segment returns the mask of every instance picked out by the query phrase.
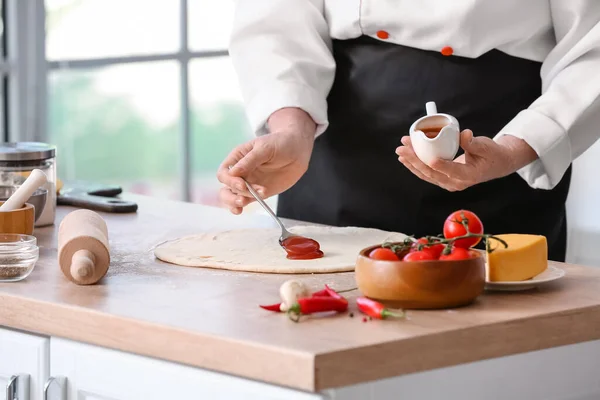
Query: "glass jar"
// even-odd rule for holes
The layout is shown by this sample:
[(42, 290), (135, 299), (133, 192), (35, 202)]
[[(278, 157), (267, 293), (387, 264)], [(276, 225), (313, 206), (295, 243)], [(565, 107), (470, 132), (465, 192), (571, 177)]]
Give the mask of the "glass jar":
[(50, 144), (35, 142), (20, 142), (16, 143), (2, 143), (0, 146), (0, 186), (20, 186), (34, 169), (40, 169), (46, 174), (48, 182), (43, 187), (48, 190), (45, 207), (42, 213), (35, 223), (36, 227), (46, 226), (54, 224), (55, 220), (57, 196), (56, 189), (57, 174), (56, 169), (56, 147)]
[(12, 282), (19, 281), (26, 278), (33, 270), (39, 258), (39, 248), (37, 245), (37, 240), (34, 236), (18, 234), (0, 234), (0, 282)]

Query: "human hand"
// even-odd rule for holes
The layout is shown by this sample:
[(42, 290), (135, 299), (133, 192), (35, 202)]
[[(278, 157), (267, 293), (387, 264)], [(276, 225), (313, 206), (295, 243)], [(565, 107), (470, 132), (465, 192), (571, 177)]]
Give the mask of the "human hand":
[(269, 120), (270, 133), (253, 139), (248, 142), (234, 148), (221, 164), (217, 173), (218, 180), (225, 185), (220, 192), (220, 200), (234, 214), (241, 214), (244, 207), (255, 201), (241, 177), (245, 178), (263, 199), (280, 193), (288, 189), (296, 183), (307, 170), (313, 147), (316, 126), (312, 119), (304, 111), (297, 109), (283, 109), (274, 113)]
[(404, 146), (400, 146), (395, 150), (399, 160), (412, 172), (421, 179), (441, 187), (449, 191), (460, 191), (480, 183), (506, 176), (513, 173), (537, 159), (537, 153), (523, 140), (507, 134), (496, 141), (484, 136), (474, 137), (472, 131), (464, 130), (460, 135), (460, 146), (464, 149), (464, 154), (451, 161), (436, 159), (428, 166), (418, 158), (413, 149), (409, 136), (402, 137), (401, 141)]

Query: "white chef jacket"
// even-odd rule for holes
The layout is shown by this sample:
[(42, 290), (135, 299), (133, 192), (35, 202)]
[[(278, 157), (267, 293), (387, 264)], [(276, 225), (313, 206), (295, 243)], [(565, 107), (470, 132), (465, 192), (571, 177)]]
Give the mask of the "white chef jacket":
[[(600, 0), (236, 0), (234, 23), (230, 44), (230, 54), (237, 73), (249, 120), (256, 135), (267, 134), (266, 121), (273, 112), (284, 107), (297, 107), (306, 111), (317, 124), (317, 135), (322, 134), (328, 126), (327, 97), (334, 79), (335, 65), (331, 50), (331, 39), (349, 39), (367, 35), (379, 40), (435, 52), (449, 46), (455, 56), (475, 58), (493, 49), (497, 49), (510, 55), (541, 62), (542, 95), (527, 108), (514, 117), (494, 138), (509, 134), (525, 140), (538, 154), (539, 159), (517, 172), (533, 188), (551, 189), (559, 182), (571, 162), (600, 137)], [(399, 132), (399, 139), (407, 132)]]

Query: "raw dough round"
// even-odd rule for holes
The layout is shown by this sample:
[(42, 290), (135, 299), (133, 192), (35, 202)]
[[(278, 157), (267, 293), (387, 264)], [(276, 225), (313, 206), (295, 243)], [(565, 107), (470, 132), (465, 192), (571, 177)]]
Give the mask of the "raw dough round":
[(402, 241), (406, 235), (369, 228), (349, 227), (297, 226), (288, 230), (293, 233), (314, 239), (320, 243), (324, 257), (312, 260), (290, 260), (286, 258), (286, 253), (278, 242), (281, 233), (280, 229), (245, 229), (195, 235), (181, 238), (161, 244), (155, 248), (154, 253), (157, 258), (163, 261), (179, 265), (195, 267), (205, 267), (241, 271), (285, 274), (308, 273), (324, 273), (353, 271), (358, 254), (363, 248), (388, 241)]

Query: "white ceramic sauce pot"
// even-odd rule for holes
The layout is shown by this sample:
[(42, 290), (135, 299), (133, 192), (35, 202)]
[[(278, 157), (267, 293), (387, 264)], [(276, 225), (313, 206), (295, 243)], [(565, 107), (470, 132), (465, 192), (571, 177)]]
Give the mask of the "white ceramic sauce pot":
[(457, 119), (450, 115), (437, 112), (437, 108), (435, 102), (427, 102), (426, 107), (427, 115), (415, 121), (411, 126), (409, 132), (413, 148), (416, 154), (425, 164), (429, 164), (437, 158), (448, 160), (453, 160), (458, 151), (460, 142), (460, 127)]

